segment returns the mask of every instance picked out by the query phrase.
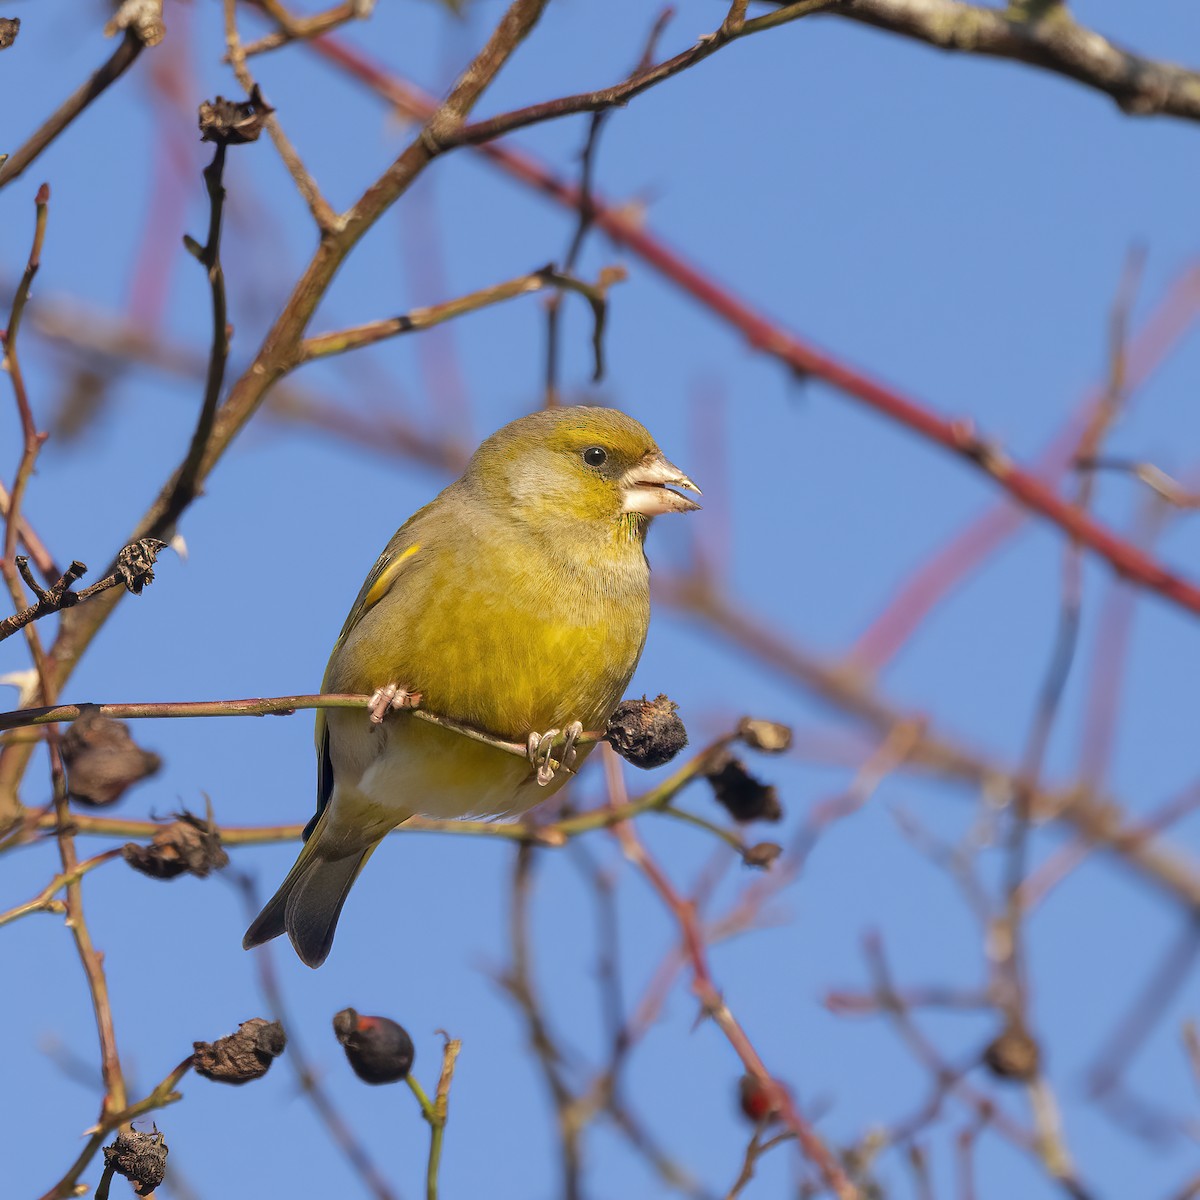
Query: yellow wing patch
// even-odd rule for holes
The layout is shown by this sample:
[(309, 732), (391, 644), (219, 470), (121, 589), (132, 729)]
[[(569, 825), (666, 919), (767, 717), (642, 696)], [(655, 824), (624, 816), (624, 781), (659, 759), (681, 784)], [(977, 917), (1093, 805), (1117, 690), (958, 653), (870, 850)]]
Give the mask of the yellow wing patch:
[(392, 586), (404, 563), (415, 555), (421, 548), (420, 543), (414, 543), (394, 558), (385, 566), (371, 585), (363, 600), (362, 612), (366, 612), (382, 599)]

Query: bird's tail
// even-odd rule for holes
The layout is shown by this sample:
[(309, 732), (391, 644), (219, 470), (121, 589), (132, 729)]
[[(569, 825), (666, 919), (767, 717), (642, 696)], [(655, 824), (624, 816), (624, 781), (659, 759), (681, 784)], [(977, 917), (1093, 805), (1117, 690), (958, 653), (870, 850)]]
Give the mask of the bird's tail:
[(286, 932), (301, 960), (311, 968), (319, 967), (325, 960), (331, 948), (338, 919), (350, 889), (378, 842), (348, 851), (330, 845), (331, 839), (322, 838), (328, 807), (302, 849), (293, 867), (275, 894), (249, 927), (242, 942), (246, 949), (262, 944)]

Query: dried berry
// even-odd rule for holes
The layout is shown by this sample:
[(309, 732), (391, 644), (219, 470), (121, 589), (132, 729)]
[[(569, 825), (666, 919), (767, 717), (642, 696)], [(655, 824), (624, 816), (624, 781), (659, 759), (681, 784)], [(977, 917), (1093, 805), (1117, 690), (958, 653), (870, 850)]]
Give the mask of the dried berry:
[(677, 714), (678, 706), (661, 693), (653, 702), (646, 699), (621, 701), (609, 722), (605, 738), (622, 758), (640, 768), (649, 769), (662, 765), (674, 758), (688, 743), (686, 728)]
[(116, 802), (129, 786), (159, 771), (162, 758), (137, 746), (123, 722), (89, 711), (72, 724), (62, 739), (62, 756), (67, 772), (67, 786), (70, 799), (92, 806), (105, 806)]
[(168, 1151), (163, 1135), (156, 1130), (147, 1133), (133, 1130), (123, 1130), (118, 1133), (114, 1142), (103, 1150), (106, 1166), (130, 1181), (136, 1193), (141, 1196), (149, 1195), (163, 1182)]
[(782, 753), (789, 749), (792, 743), (792, 731), (788, 726), (775, 722), (747, 717), (743, 717), (737, 726), (736, 733), (739, 739), (750, 748), (766, 753)]
[(159, 553), (169, 544), (155, 538), (145, 538), (125, 546), (118, 554), (115, 567), (115, 573), (120, 576), (127, 590), (136, 595), (140, 595), (145, 586), (153, 582), (154, 576), (153, 566)]
[(721, 750), (711, 756), (704, 772), (712, 787), (716, 800), (726, 808), (735, 821), (745, 823), (756, 820), (779, 821), (783, 813), (775, 788), (762, 782), (749, 773), (743, 762), (725, 750)]
[(374, 1016), (362, 1016), (352, 1008), (347, 1008), (334, 1015), (333, 1024), (336, 1037), (345, 1049), (346, 1056), (354, 1072), (367, 1083), (382, 1084), (403, 1080), (408, 1074), (414, 1061), (415, 1051), (411, 1038), (404, 1028), (390, 1018)]
[(270, 1022), (262, 1018), (255, 1018), (240, 1024), (237, 1032), (211, 1043), (194, 1042), (193, 1067), (197, 1073), (211, 1080), (233, 1084), (241, 1084), (264, 1076), (273, 1060), (284, 1052), (287, 1038), (279, 1022)]
[(1031, 1034), (1019, 1024), (1014, 1023), (1007, 1026), (983, 1051), (983, 1062), (994, 1075), (1000, 1078), (1027, 1082), (1037, 1077), (1040, 1065), (1040, 1053), (1038, 1044)]
[(219, 95), (211, 102), (203, 102), (199, 108), (199, 127), (201, 131), (201, 140), (228, 145), (252, 142), (258, 139), (266, 119), (274, 110), (262, 97), (259, 88), (255, 84), (248, 99), (241, 101), (227, 100)]
[(782, 848), (779, 844), (763, 841), (746, 848), (743, 852), (743, 861), (745, 865), (761, 869), (768, 869), (782, 853)]
[(202, 878), (228, 865), (229, 860), (210, 815), (207, 820), (185, 811), (176, 815), (176, 819), (155, 833), (150, 844), (128, 843), (121, 850), (125, 861), (136, 870), (157, 879), (171, 879), (186, 873)]

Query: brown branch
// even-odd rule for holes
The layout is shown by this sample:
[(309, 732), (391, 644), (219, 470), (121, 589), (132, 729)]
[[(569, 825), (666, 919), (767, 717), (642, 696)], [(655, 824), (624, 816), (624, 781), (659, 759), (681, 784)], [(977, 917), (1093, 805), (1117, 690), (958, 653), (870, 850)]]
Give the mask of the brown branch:
[(151, 566), (166, 544), (154, 539), (146, 540), (124, 548), (118, 557), (117, 567), (107, 576), (86, 588), (76, 591), (70, 586), (86, 573), (86, 565), (75, 559), (49, 589), (43, 589), (33, 577), (25, 557), (16, 555), (14, 562), (22, 578), (34, 593), (36, 602), (0, 622), (0, 640), (7, 638), (32, 622), (51, 614), (84, 602), (111, 588), (121, 586), (138, 595), (154, 577)]
[(424, 330), (469, 313), (550, 287), (573, 291), (587, 299), (593, 310), (594, 322), (595, 379), (603, 377), (602, 342), (607, 312), (606, 292), (608, 288), (626, 277), (622, 268), (614, 267), (603, 269), (594, 285), (558, 271), (551, 265), (508, 281), (481, 289), (464, 296), (435, 305), (413, 309), (410, 313), (304, 339), (297, 347), (295, 365), (361, 348), (398, 335)]
[(39, 1200), (62, 1200), (79, 1195), (77, 1185), (79, 1177), (113, 1131), (141, 1116), (177, 1101), (182, 1097), (174, 1090), (192, 1066), (193, 1059), (189, 1055), (143, 1099), (118, 1111), (106, 1113), (91, 1132), (87, 1142), (71, 1167), (57, 1183), (42, 1196)]
[[(692, 987), (705, 1012), (719, 1027), (745, 1067), (767, 1090), (781, 1118), (794, 1134), (805, 1157), (814, 1165), (829, 1188), (842, 1200), (858, 1200), (860, 1194), (831, 1153), (800, 1112), (788, 1091), (771, 1076), (749, 1039), (716, 987), (708, 965), (706, 947), (694, 905), (679, 894), (665, 873), (648, 851), (630, 821), (624, 821), (612, 827), (625, 855), (643, 874), (679, 924), (681, 939), (692, 977)], [(605, 764), (611, 802), (615, 807), (624, 804), (624, 787), (616, 755), (605, 753)]]
[(253, 0), (256, 4), (271, 16), (279, 25), (279, 29), (245, 46), (244, 53), (246, 57), (274, 50), (297, 41), (309, 40), (329, 32), (348, 22), (367, 18), (374, 8), (375, 0), (345, 0), (324, 11), (305, 17), (298, 17), (290, 13), (276, 0)]
[[(536, 24), (548, 0), (514, 0), (494, 32), (422, 132), (346, 214), (345, 224), (322, 240), (256, 355), (218, 408), (202, 455), (191, 478), (185, 476), (191, 455), (184, 461), (136, 526), (131, 540), (168, 535), (178, 517), (184, 490), (193, 496), (240, 432), (260, 408), (270, 387), (286, 373), (313, 313), (345, 259), (373, 225), (399, 199), (437, 155), (435, 130), (445, 132), (457, 128), (512, 54)], [(92, 604), (66, 612), (50, 656), (54, 686), (59, 689), (114, 608), (120, 592), (114, 589)], [(0, 807), (8, 796), (15, 803), (16, 787), (31, 753), (27, 745), (9, 745), (0, 750)]]
[[(595, 224), (619, 244), (623, 245), (744, 336), (753, 348), (776, 358), (798, 376), (819, 379), (979, 470), (1029, 511), (1056, 525), (1109, 563), (1120, 575), (1195, 614), (1200, 614), (1200, 587), (1162, 565), (1139, 548), (1079, 512), (1051, 486), (1013, 461), (996, 443), (982, 436), (970, 419), (944, 417), (926, 405), (820, 349), (765, 316), (652, 234), (641, 219), (595, 196)], [(391, 75), (363, 55), (330, 37), (312, 43), (313, 49), (356, 76), (402, 112), (420, 117), (428, 115), (432, 101), (417, 89)], [(581, 201), (578, 189), (560, 178), (528, 153), (486, 143), (477, 147), (489, 160), (544, 195), (576, 210)], [(777, 14), (781, 19), (792, 11), (790, 6)]]
[[(314, 178), (303, 163), (273, 112), (266, 112), (264, 125), (277, 150), (322, 234), (335, 231), (340, 225), (341, 219), (322, 194)], [(227, 58), (239, 83), (249, 96), (257, 94), (257, 85), (245, 62), (247, 51), (243, 48), (237, 26), (237, 0), (225, 0), (224, 5)], [(350, 0), (350, 5), (360, 4), (361, 0)]]
[(133, 28), (126, 31), (110, 58), (75, 92), (60, 106), (26, 142), (0, 165), (0, 189), (21, 175), (64, 129), (131, 66), (147, 43)]
[[(729, 13), (719, 29), (702, 37), (688, 49), (650, 67), (640, 70), (616, 85), (543, 102), (463, 126), (438, 138), (439, 149), (490, 142), (523, 128), (579, 113), (597, 113), (624, 106), (644, 92), (707, 59), (734, 41), (825, 10), (839, 0), (796, 0), (772, 13), (749, 20), (744, 19), (745, 0), (734, 0)], [(735, 14), (739, 8), (743, 11), (741, 20)]]
[(1011, 4), (1007, 10), (963, 3), (958, 0), (841, 0), (829, 13), (927, 43), (941, 50), (1014, 60), (1072, 79), (1109, 96), (1128, 115), (1165, 115), (1200, 121), (1200, 73), (1181, 66), (1146, 58), (1127, 50), (1075, 21), (1064, 4), (1056, 4), (1043, 15), (1025, 15), (1018, 4)]
[[(696, 619), (776, 674), (796, 684), (881, 734), (921, 721), (913, 714), (890, 704), (873, 690), (870, 679), (850, 666), (829, 662), (779, 634), (744, 604), (736, 604), (702, 580), (656, 576), (658, 598)], [(1119, 859), (1193, 910), (1200, 910), (1200, 865), (1159, 841), (1137, 836), (1136, 826), (1127, 826), (1121, 805), (1082, 786), (1064, 790), (1039, 789), (1032, 800), (1036, 816), (1067, 823), (1088, 840), (1118, 855)], [(956, 743), (927, 724), (905, 762), (993, 794), (1012, 795), (1021, 782), (1018, 775), (974, 749)]]

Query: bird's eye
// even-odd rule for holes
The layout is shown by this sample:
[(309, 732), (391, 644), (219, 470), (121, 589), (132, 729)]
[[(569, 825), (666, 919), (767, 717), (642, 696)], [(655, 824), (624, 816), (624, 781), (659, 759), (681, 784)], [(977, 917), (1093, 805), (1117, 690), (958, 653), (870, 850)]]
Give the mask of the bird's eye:
[(607, 459), (607, 452), (601, 447), (597, 446), (593, 446), (586, 449), (583, 453), (583, 458), (586, 464), (593, 467), (598, 467), (604, 464)]

